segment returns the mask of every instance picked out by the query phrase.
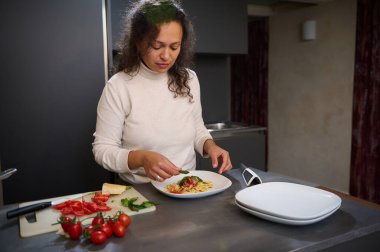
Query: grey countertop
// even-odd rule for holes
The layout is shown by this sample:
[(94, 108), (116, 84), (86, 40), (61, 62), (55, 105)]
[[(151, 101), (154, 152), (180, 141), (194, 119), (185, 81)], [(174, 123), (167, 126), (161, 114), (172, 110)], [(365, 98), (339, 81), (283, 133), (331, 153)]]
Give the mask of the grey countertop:
[(267, 131), (266, 127), (260, 126), (251, 125), (243, 128), (233, 128), (222, 130), (216, 130), (210, 131), (211, 135), (216, 139), (226, 138), (231, 137), (237, 137), (241, 136), (243, 137), (247, 135), (248, 134), (263, 134)]
[[(155, 212), (132, 216), (132, 223), (128, 229), (125, 237), (121, 238), (110, 237), (104, 245), (94, 245), (87, 241), (71, 241), (54, 233), (46, 234), (28, 238), (19, 238), (18, 220), (7, 220), (5, 216), (8, 210), (14, 208), (17, 204), (7, 205), (0, 208), (0, 235), (1, 251), (135, 251), (163, 251), (167, 252), (176, 251), (318, 251), (351, 241), (358, 238), (380, 233), (380, 211), (375, 209), (344, 198), (340, 209), (331, 216), (317, 223), (303, 226), (292, 226), (275, 223), (260, 219), (241, 210), (234, 204), (234, 197), (237, 192), (245, 187), (242, 181), (240, 169), (234, 169), (224, 175), (232, 180), (232, 187), (219, 194), (197, 199), (181, 199), (168, 197), (160, 193), (149, 184), (135, 185), (134, 187), (147, 198), (159, 204)], [(253, 169), (261, 178), (263, 182), (278, 181), (299, 183), (306, 184), (303, 182), (277, 174), (264, 172), (259, 170)]]

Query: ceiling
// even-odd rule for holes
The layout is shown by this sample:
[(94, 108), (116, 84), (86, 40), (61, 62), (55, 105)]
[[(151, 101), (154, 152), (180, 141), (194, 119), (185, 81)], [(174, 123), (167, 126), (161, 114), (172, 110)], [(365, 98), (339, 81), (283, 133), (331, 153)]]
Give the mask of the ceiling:
[(248, 4), (248, 17), (254, 17), (270, 16), (275, 14), (275, 13), (284, 11), (313, 6), (325, 2), (334, 1), (332, 0), (247, 0)]
[(323, 2), (332, 1), (330, 0), (248, 0), (248, 4), (263, 5), (272, 5), (282, 3), (302, 3), (311, 4), (315, 4)]
[(281, 0), (248, 0), (248, 4), (263, 5), (269, 5), (274, 4), (280, 1)]

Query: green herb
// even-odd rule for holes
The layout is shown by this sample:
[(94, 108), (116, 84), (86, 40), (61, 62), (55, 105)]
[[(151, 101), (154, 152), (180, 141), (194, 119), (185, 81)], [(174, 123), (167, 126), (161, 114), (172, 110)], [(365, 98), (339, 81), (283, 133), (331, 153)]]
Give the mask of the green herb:
[(199, 182), (203, 182), (203, 181), (200, 177), (196, 176), (191, 176), (192, 179), (198, 181)]
[(134, 197), (129, 199), (127, 198), (121, 199), (121, 205), (128, 208), (133, 211), (138, 211), (142, 209), (143, 209), (157, 205), (156, 203), (149, 201), (145, 201), (140, 204), (135, 204), (136, 200), (137, 202), (138, 197)]
[(186, 170), (180, 170), (179, 173), (184, 174), (188, 174), (190, 172)]
[(184, 182), (190, 177), (188, 176), (186, 176), (182, 178), (178, 184), (179, 186), (183, 186)]
[(200, 177), (196, 176), (186, 176), (182, 178), (178, 184), (178, 185), (182, 187), (186, 180), (188, 180), (188, 178), (190, 178), (195, 181), (199, 182), (203, 182), (203, 181)]
[(128, 186), (126, 186), (125, 190), (128, 190), (132, 189), (132, 186), (130, 185)]

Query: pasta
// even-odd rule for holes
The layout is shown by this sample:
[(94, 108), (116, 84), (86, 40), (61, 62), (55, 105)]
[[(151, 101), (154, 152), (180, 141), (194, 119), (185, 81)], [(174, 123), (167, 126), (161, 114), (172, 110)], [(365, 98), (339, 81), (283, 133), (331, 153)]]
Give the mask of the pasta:
[(210, 181), (204, 181), (198, 177), (196, 176), (186, 176), (179, 181), (180, 182), (170, 184), (166, 186), (166, 188), (169, 192), (174, 193), (180, 194), (191, 193), (195, 193), (204, 192), (212, 188), (214, 184)]

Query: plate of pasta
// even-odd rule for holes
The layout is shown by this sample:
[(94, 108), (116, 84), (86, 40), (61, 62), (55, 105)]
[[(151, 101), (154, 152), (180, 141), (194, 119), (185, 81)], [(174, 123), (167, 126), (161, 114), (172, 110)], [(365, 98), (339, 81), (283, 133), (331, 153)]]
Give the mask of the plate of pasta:
[(197, 171), (191, 171), (187, 174), (182, 174), (169, 178), (162, 182), (154, 181), (151, 182), (154, 187), (159, 191), (164, 194), (172, 197), (181, 198), (198, 198), (216, 194), (225, 190), (230, 187), (232, 183), (229, 179), (224, 176), (217, 173), (208, 171), (199, 170)]

